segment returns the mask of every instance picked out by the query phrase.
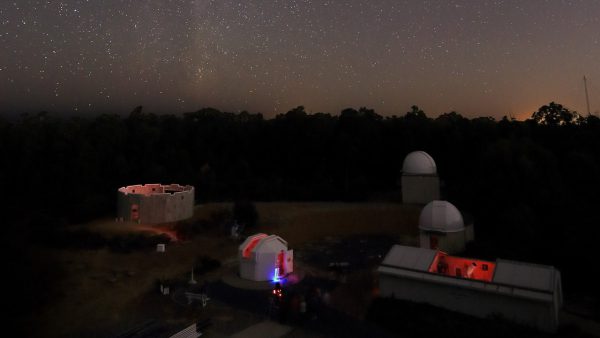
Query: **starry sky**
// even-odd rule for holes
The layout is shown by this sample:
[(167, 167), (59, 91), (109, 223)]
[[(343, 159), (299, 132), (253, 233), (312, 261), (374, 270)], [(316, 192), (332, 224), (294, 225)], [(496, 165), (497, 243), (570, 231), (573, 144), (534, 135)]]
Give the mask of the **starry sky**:
[(555, 101), (587, 115), (583, 78), (586, 74), (592, 112), (600, 110), (600, 0), (547, 1), (470, 0), (424, 1), (380, 0), (365, 1), (203, 0), (92, 0), (49, 1), (1, 0), (0, 5), (0, 114), (10, 114), (46, 110), (65, 114), (86, 115), (105, 113), (128, 114), (135, 106), (143, 105), (145, 111), (160, 113), (180, 113), (210, 107), (233, 112), (242, 111), (261, 112), (268, 118), (302, 104), (308, 112), (338, 113), (344, 108), (366, 106), (383, 115), (403, 115), (413, 105), (418, 105), (431, 117), (454, 110), (468, 117), (483, 116), (527, 118), (541, 105)]

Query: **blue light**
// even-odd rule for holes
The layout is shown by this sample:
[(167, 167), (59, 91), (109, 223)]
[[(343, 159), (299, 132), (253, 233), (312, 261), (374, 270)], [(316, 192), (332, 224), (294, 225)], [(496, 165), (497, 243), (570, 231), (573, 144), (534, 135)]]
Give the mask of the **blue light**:
[(272, 283), (276, 283), (278, 282), (282, 284), (286, 281), (286, 278), (284, 276), (280, 276), (279, 271), (279, 267), (276, 267), (273, 274), (271, 279)]
[(274, 273), (272, 279), (273, 282), (278, 282), (280, 281), (279, 274), (279, 267), (276, 267), (274, 271)]

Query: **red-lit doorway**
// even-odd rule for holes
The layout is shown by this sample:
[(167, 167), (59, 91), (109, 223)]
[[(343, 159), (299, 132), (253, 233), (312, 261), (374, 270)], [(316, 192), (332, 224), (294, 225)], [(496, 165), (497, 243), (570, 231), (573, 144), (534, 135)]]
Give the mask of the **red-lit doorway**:
[(284, 276), (285, 274), (285, 254), (284, 250), (281, 250), (277, 257), (277, 266), (278, 276), (276, 277)]
[(138, 221), (139, 219), (139, 210), (138, 212), (139, 206), (136, 204), (132, 204), (131, 207), (130, 213), (130, 217), (132, 221)]

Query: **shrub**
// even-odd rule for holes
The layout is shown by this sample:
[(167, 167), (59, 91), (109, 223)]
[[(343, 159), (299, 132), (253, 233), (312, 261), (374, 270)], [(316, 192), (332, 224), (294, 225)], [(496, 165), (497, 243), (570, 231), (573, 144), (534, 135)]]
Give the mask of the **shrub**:
[(221, 262), (220, 261), (213, 258), (205, 255), (202, 255), (198, 257), (197, 258), (194, 265), (194, 272), (198, 274), (199, 275), (207, 273), (220, 267), (221, 266)]
[(235, 201), (233, 208), (233, 217), (238, 223), (244, 227), (250, 228), (254, 228), (258, 223), (259, 217), (256, 207), (253, 202), (247, 201)]

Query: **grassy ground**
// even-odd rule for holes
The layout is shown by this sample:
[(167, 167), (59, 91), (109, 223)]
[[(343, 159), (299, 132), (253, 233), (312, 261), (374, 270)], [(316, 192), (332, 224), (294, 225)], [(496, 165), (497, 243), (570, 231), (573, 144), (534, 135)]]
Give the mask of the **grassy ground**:
[[(180, 305), (167, 296), (161, 296), (155, 283), (159, 279), (172, 279), (184, 284), (189, 278), (190, 270), (198, 256), (210, 256), (224, 263), (221, 268), (196, 278), (200, 283), (204, 280), (215, 281), (235, 268), (238, 242), (229, 238), (224, 228), (212, 228), (188, 241), (169, 244), (165, 255), (150, 250), (119, 253), (107, 249), (97, 250), (73, 250), (41, 249), (40, 254), (52, 257), (64, 274), (58, 281), (59, 296), (49, 307), (35, 310), (31, 321), (36, 329), (35, 336), (56, 337), (112, 337), (151, 319), (159, 319), (164, 326), (185, 327), (197, 319), (210, 316), (214, 322), (207, 333), (214, 337), (226, 336), (264, 320), (264, 316), (214, 299), (208, 308)], [(260, 219), (257, 229), (248, 229), (247, 234), (261, 232), (278, 234), (288, 241), (296, 253), (295, 266), (314, 276), (337, 279), (337, 285), (330, 295), (330, 306), (358, 321), (367, 318), (395, 334), (408, 333), (408, 336), (422, 336), (432, 332), (429, 327), (437, 327), (442, 333), (446, 325), (436, 326), (418, 318), (433, 311), (430, 307), (422, 308), (404, 303), (400, 308), (372, 307), (376, 276), (371, 268), (362, 268), (345, 273), (344, 282), (311, 258), (310, 251), (323, 250), (327, 260), (336, 258), (336, 248), (360, 239), (375, 235), (403, 244), (417, 245), (419, 207), (388, 203), (255, 203)], [(169, 225), (158, 228), (148, 228), (137, 224), (104, 219), (73, 227), (74, 230), (86, 229), (109, 237), (141, 232), (156, 233), (168, 231)], [(563, 316), (563, 331), (558, 336), (585, 336), (580, 330), (590, 333), (598, 333), (597, 323), (577, 317), (567, 318)], [(215, 203), (198, 206), (195, 211), (195, 220), (210, 219), (213, 214), (231, 210), (232, 205), (228, 203)], [(324, 333), (307, 327), (295, 327), (288, 337), (310, 337)], [(442, 313), (447, 317), (464, 324), (459, 330), (468, 330), (473, 318), (466, 316)], [(396, 320), (400, 310), (415, 316), (401, 325)], [(510, 325), (497, 324), (506, 332), (511, 332)], [(481, 327), (489, 326), (489, 322), (481, 321)], [(394, 315), (386, 319), (381, 313)]]
[(420, 212), (420, 207), (388, 203), (301, 203), (258, 203), (257, 208), (262, 221), (261, 231), (276, 233), (286, 239), (291, 246), (297, 246), (307, 241), (318, 239), (328, 236), (333, 236), (361, 234), (386, 234), (400, 237), (414, 237), (418, 235), (418, 216)]
[[(67, 337), (71, 336), (106, 337), (124, 330), (150, 317), (171, 318), (172, 324), (186, 324), (197, 317), (196, 313), (178, 309), (168, 297), (154, 296), (159, 292), (154, 290), (156, 279), (165, 278), (185, 280), (197, 256), (206, 255), (224, 261), (236, 259), (238, 243), (231, 240), (222, 232), (212, 230), (187, 242), (168, 245), (166, 255), (151, 251), (127, 253), (115, 253), (108, 250), (55, 250), (45, 249), (41, 254), (55, 256), (66, 276), (58, 282), (62, 294), (51, 306), (37, 314), (35, 319), (45, 336)], [(278, 234), (288, 241), (291, 247), (297, 248), (310, 241), (332, 236), (359, 234), (385, 234), (397, 237), (399, 241), (413, 241), (417, 233), (418, 207), (387, 203), (370, 204), (328, 203), (260, 203), (256, 204), (260, 219), (256, 231)], [(98, 220), (78, 227), (108, 235), (139, 231), (138, 225), (133, 223), (118, 223), (113, 220)], [(196, 208), (195, 218), (207, 219), (215, 212), (231, 209), (231, 204), (221, 203), (203, 205)], [(205, 278), (219, 278), (219, 271), (215, 271)], [(148, 294), (153, 295), (154, 303), (148, 304)]]

